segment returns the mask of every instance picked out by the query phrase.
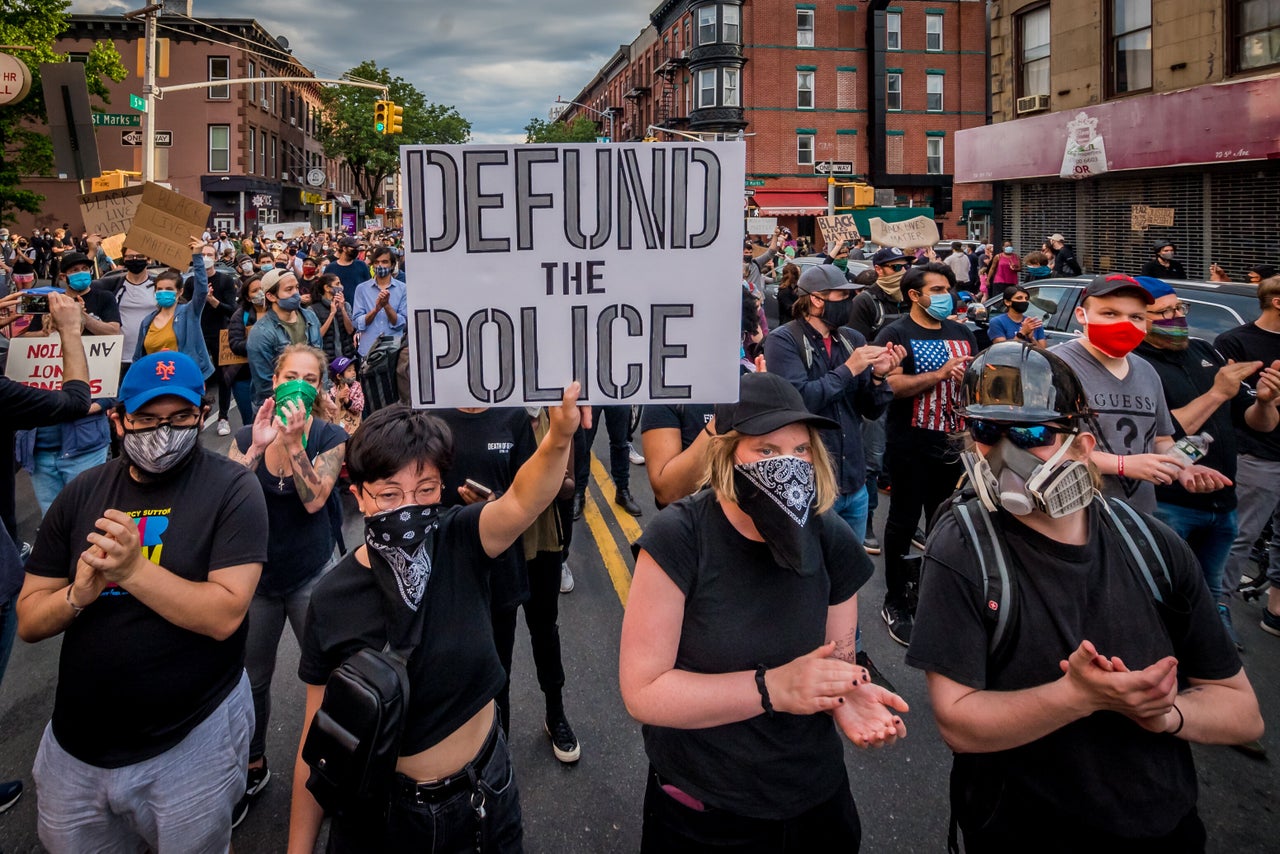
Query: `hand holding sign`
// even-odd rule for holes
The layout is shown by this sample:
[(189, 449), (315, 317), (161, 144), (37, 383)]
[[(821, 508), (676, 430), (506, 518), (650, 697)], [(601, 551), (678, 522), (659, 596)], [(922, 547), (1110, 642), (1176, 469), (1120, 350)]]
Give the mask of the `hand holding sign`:
[(869, 222), (871, 229), (871, 241), (882, 246), (901, 248), (905, 250), (931, 246), (940, 240), (936, 223), (930, 217), (918, 216), (911, 219), (890, 223), (878, 218), (871, 218)]
[(856, 240), (860, 236), (853, 216), (848, 214), (818, 217), (818, 222), (825, 240), (839, 244), (848, 241)]

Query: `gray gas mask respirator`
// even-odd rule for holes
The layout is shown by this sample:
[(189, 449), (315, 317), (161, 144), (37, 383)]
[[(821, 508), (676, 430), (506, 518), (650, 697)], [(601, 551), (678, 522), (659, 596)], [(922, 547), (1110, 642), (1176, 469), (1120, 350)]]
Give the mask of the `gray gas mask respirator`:
[(1087, 507), (1094, 497), (1095, 491), (1087, 464), (1081, 461), (1066, 458), (1077, 434), (1071, 433), (1049, 460), (1042, 460), (1027, 450), (1018, 447), (1007, 438), (1001, 438), (985, 457), (975, 451), (966, 452), (962, 456), (966, 470), (978, 496), (988, 510), (994, 512), (999, 506), (1015, 516), (1025, 516), (1037, 510), (1052, 518), (1060, 518)]

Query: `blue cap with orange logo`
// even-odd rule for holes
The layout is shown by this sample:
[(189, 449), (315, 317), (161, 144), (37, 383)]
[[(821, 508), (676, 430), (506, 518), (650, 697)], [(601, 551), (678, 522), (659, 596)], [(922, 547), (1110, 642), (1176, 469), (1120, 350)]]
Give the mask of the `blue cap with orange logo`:
[(118, 397), (124, 405), (126, 412), (133, 413), (148, 402), (162, 396), (177, 396), (199, 407), (202, 403), (205, 384), (200, 370), (191, 358), (180, 352), (166, 350), (148, 355), (132, 363), (121, 382)]

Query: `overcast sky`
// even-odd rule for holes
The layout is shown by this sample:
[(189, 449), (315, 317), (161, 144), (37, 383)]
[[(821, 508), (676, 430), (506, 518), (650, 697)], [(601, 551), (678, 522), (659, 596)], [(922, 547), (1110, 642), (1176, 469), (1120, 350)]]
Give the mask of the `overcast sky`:
[[(557, 95), (569, 99), (577, 94), (621, 44), (629, 44), (646, 24), (656, 0), (346, 0), (194, 0), (194, 17), (256, 18), (270, 34), (286, 36), (296, 57), (320, 76), (333, 77), (369, 58), (413, 84), (431, 101), (455, 106), (471, 123), (476, 142), (523, 142), (522, 129), (532, 116), (544, 118)], [(72, 12), (113, 14), (146, 6), (146, 0), (73, 0)]]

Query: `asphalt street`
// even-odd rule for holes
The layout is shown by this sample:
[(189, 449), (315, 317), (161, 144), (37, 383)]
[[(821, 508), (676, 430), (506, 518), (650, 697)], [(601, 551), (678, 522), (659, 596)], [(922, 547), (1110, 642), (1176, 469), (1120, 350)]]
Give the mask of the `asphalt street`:
[[(523, 809), (526, 847), (529, 852), (629, 852), (638, 850), (646, 761), (638, 724), (627, 715), (616, 686), (619, 629), (633, 562), (628, 545), (656, 512), (643, 467), (632, 467), (631, 488), (646, 514), (637, 521), (613, 505), (614, 486), (596, 459), (586, 515), (576, 526), (570, 555), (577, 588), (560, 599), (560, 625), (567, 679), (566, 709), (582, 745), (582, 759), (569, 767), (555, 761), (542, 726), (543, 701), (535, 680), (526, 631), (518, 632), (514, 667), (510, 740)], [(951, 757), (932, 720), (923, 675), (903, 664), (903, 649), (890, 639), (878, 612), (884, 589), (879, 571), (859, 595), (865, 649), (910, 705), (907, 739), (891, 748), (866, 752), (845, 744), (846, 764), (864, 828), (864, 850), (876, 852), (945, 851), (948, 816), (947, 785)], [(36, 796), (29, 769), (54, 701), (59, 640), (54, 639), (33, 646), (18, 642), (0, 692), (0, 780), (22, 777), (29, 788), (19, 804), (0, 817), (0, 853), (13, 854), (42, 851), (36, 832)], [(1280, 773), (1276, 761), (1252, 759), (1230, 749), (1197, 747), (1195, 751), (1201, 786), (1200, 810), (1209, 830), (1210, 852), (1274, 851), (1280, 832)], [(281, 852), (286, 844), (291, 772), (301, 726), (304, 690), (296, 675), (298, 645), (286, 629), (275, 676), (268, 753), (273, 779), (233, 838), (237, 852)], [(1260, 604), (1235, 601), (1235, 622), (1248, 649), (1243, 657), (1272, 729), (1262, 740), (1273, 756), (1280, 759), (1280, 740), (1273, 726), (1280, 720), (1280, 641), (1258, 629)], [(18, 497), (23, 538), (31, 540), (39, 515), (25, 475), (20, 475)], [(360, 519), (348, 515), (347, 543), (358, 543), (362, 533)], [(209, 429), (202, 440), (210, 447), (224, 451), (229, 441)], [(607, 460), (606, 431), (601, 430), (594, 453)], [(882, 496), (876, 526), (881, 531), (888, 500)]]

